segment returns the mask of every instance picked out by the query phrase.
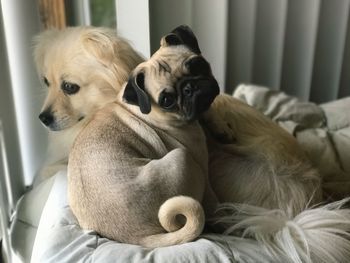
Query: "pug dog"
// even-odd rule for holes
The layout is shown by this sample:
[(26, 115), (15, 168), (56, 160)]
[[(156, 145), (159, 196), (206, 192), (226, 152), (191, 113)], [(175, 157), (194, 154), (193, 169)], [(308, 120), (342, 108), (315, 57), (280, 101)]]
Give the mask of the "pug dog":
[(218, 84), (211, 72), (210, 65), (201, 55), (196, 38), (188, 27), (180, 27), (161, 39), (161, 48), (147, 61), (136, 67), (115, 102), (98, 111), (78, 136), (74, 143), (69, 157), (68, 172), (68, 189), (69, 203), (82, 228), (95, 230), (104, 237), (126, 243), (141, 245), (150, 248), (179, 244), (191, 241), (201, 235), (205, 222), (205, 215), (211, 215), (216, 205), (216, 198), (208, 183), (208, 156), (205, 134), (197, 120), (198, 116), (208, 109), (219, 92)]

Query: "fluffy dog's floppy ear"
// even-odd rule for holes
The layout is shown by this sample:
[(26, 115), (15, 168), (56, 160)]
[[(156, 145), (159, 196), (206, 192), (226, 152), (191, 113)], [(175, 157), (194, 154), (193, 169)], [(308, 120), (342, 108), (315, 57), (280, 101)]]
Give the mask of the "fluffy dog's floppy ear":
[(82, 34), (83, 41), (82, 41), (84, 49), (91, 54), (106, 66), (110, 66), (112, 62), (115, 55), (114, 44), (115, 40), (113, 38), (112, 32), (107, 29), (103, 28), (88, 28), (84, 34)]
[(171, 31), (171, 33), (167, 35), (162, 39), (161, 44), (162, 45), (172, 46), (173, 45), (180, 45), (182, 44), (186, 46), (192, 51), (197, 54), (201, 54), (197, 39), (190, 27), (189, 27), (185, 25), (182, 25), (178, 27)]
[(123, 96), (123, 100), (127, 103), (139, 106), (142, 113), (144, 114), (148, 114), (151, 110), (151, 103), (149, 95), (146, 93), (144, 85), (144, 73), (140, 72), (135, 76), (131, 77), (126, 85)]

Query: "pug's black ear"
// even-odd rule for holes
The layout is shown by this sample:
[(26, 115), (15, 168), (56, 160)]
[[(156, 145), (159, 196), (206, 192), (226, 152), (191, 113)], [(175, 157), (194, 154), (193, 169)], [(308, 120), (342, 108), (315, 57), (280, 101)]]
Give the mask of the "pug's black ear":
[(169, 46), (178, 45), (179, 45), (183, 44), (182, 40), (175, 34), (173, 33), (169, 33), (171, 34), (166, 35), (164, 38), (165, 43)]
[[(172, 30), (172, 32), (168, 36), (172, 35), (176, 35), (179, 40), (180, 38), (181, 43), (188, 47), (190, 50), (197, 54), (201, 54), (197, 39), (190, 27), (186, 25), (182, 25)], [(172, 37), (173, 39), (175, 38), (173, 37)]]
[(151, 110), (151, 103), (149, 95), (146, 93), (144, 85), (144, 72), (143, 74), (142, 72), (137, 74), (137, 75), (130, 78), (124, 90), (123, 99), (126, 103), (134, 105), (139, 106), (142, 113), (144, 114), (148, 114)]

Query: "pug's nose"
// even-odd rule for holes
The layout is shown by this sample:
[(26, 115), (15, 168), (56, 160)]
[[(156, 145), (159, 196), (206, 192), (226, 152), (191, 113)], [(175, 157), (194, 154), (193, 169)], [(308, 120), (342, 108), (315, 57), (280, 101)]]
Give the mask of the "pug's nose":
[(43, 111), (45, 112), (42, 112), (39, 116), (40, 121), (46, 126), (48, 126), (54, 122), (54, 118), (51, 112), (47, 111)]

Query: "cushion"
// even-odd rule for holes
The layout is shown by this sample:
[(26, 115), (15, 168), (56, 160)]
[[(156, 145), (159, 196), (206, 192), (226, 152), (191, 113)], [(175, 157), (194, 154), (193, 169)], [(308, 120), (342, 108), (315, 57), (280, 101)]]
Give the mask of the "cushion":
[(43, 211), (34, 245), (31, 262), (101, 262), (105, 263), (114, 262), (203, 262), (268, 262), (272, 260), (264, 251), (260, 251), (256, 242), (252, 240), (211, 234), (201, 236), (198, 240), (184, 244), (162, 248), (148, 249), (136, 245), (124, 244), (101, 237), (95, 232), (91, 230), (82, 230), (67, 203), (67, 177), (65, 171), (55, 175), (53, 186)]

